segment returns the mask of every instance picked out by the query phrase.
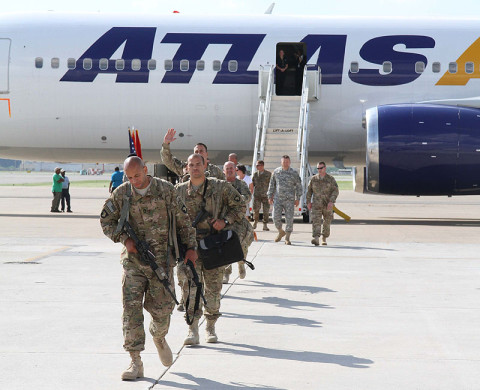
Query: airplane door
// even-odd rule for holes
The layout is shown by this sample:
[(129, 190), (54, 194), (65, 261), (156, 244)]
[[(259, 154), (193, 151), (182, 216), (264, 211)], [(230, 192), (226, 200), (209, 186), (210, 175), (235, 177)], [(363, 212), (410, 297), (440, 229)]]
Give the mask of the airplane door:
[(7, 38), (0, 38), (0, 93), (9, 93), (9, 66), (10, 50), (11, 40)]

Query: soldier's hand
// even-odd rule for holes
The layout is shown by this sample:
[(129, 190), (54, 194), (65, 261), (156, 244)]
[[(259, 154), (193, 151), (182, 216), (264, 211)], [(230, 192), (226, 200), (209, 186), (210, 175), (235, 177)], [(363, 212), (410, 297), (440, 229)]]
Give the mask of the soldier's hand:
[(294, 204), (296, 208), (299, 204), (299, 200), (295, 200)]
[(327, 210), (329, 211), (333, 210), (334, 204), (335, 203), (329, 202), (327, 206)]
[(268, 201), (271, 206), (273, 203), (273, 198), (269, 198)]
[(164, 138), (164, 143), (169, 144), (175, 140), (176, 140), (175, 136), (176, 132), (172, 127), (170, 130), (169, 128)]
[(307, 205), (308, 210), (311, 210), (312, 206), (312, 203), (310, 202), (308, 202)]
[(192, 249), (188, 249), (185, 254), (184, 262), (186, 265), (189, 260), (192, 261), (192, 262), (194, 266), (196, 265), (196, 261), (198, 258), (197, 252), (196, 251)]
[(127, 250), (128, 253), (138, 253), (137, 249), (135, 245), (135, 243), (132, 238), (131, 239), (130, 237), (125, 240), (125, 246)]
[(216, 219), (213, 223), (213, 228), (218, 231), (222, 230), (226, 226), (225, 221), (220, 219)]

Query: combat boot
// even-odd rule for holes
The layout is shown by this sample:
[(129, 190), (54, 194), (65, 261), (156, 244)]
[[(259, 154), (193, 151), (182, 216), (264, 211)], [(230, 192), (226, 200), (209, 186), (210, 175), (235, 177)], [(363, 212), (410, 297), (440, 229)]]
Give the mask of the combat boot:
[(178, 307), (177, 305), (177, 310), (181, 312), (184, 312), (185, 310), (185, 308), (183, 298), (180, 301)]
[(322, 235), (322, 245), (325, 246), (327, 245), (326, 238), (326, 237)]
[(218, 338), (215, 332), (215, 324), (216, 320), (211, 320), (207, 319), (206, 332), (206, 337), (205, 339), (207, 343), (216, 343), (218, 340)]
[(256, 229), (258, 222), (258, 220), (256, 219), (254, 220), (253, 229)]
[(291, 233), (292, 232), (286, 232), (285, 243), (287, 245), (291, 245), (290, 237)]
[(271, 229), (269, 229), (267, 224), (265, 221), (263, 224), (263, 231), (268, 231)]
[(163, 365), (167, 367), (171, 365), (173, 362), (173, 355), (171, 350), (165, 338), (154, 338), (153, 340), (158, 352), (158, 354)]
[(314, 236), (314, 237), (311, 241), (312, 244), (316, 246), (320, 245), (319, 244), (319, 238), (318, 236)]
[(140, 351), (129, 351), (132, 360), (129, 367), (122, 373), (121, 378), (123, 380), (134, 380), (136, 379), (144, 376), (144, 370), (143, 363), (140, 356)]
[(187, 336), (184, 341), (184, 345), (194, 345), (199, 344), (199, 333), (198, 324), (199, 320), (195, 319), (192, 324), (192, 325), (189, 326), (189, 332)]
[(279, 242), (286, 234), (286, 232), (281, 228), (279, 229), (278, 230), (278, 234), (276, 238), (275, 237), (275, 242)]
[(243, 262), (239, 262), (238, 264), (239, 270), (239, 275), (240, 279), (244, 279), (246, 276), (246, 270), (245, 266)]
[(222, 284), (228, 284), (229, 280), (229, 274), (225, 273), (224, 273), (223, 277)]

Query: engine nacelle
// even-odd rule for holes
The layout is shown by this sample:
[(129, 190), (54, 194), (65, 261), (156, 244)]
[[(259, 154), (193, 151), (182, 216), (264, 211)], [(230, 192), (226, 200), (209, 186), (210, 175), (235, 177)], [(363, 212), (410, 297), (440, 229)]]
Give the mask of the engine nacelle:
[(465, 195), (480, 194), (480, 109), (430, 104), (399, 104), (374, 107), (366, 111), (367, 143), (366, 170), (366, 191), (377, 193), (405, 195)]

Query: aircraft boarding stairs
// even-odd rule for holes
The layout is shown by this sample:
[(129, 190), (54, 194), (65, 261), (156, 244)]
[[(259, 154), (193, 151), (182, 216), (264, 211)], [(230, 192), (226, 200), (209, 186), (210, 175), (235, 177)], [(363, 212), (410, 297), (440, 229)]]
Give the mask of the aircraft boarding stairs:
[[(252, 172), (256, 171), (256, 162), (262, 159), (265, 163), (265, 169), (273, 172), (273, 170), (281, 165), (281, 156), (290, 155), (291, 167), (297, 170), (302, 181), (303, 193), (305, 195), (310, 177), (314, 174), (308, 162), (308, 124), (309, 102), (317, 101), (320, 83), (320, 72), (319, 67), (307, 65), (305, 69), (301, 96), (277, 96), (273, 94), (275, 66), (261, 67), (259, 74), (259, 94), (260, 100)], [(299, 206), (295, 211), (295, 215), (303, 215), (304, 221), (308, 221), (309, 217), (304, 195)]]

